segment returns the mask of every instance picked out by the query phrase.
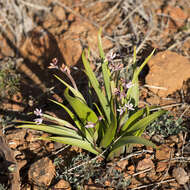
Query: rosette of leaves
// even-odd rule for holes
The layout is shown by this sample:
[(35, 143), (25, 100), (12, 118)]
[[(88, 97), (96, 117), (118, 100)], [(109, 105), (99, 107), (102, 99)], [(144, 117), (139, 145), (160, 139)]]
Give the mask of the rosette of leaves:
[(16, 72), (15, 67), (15, 61), (8, 57), (1, 61), (0, 62), (0, 96), (1, 98), (5, 98), (5, 97), (14, 95), (18, 90), (20, 79), (20, 75)]
[[(120, 71), (111, 72), (109, 68), (109, 62), (103, 51), (101, 39), (101, 31), (99, 31), (98, 38), (98, 46), (101, 59), (101, 68), (104, 84), (101, 86), (90, 66), (89, 57), (89, 51), (87, 57), (83, 51), (82, 58), (86, 74), (89, 80), (90, 85), (94, 90), (98, 98), (99, 102), (98, 104), (94, 103), (94, 107), (90, 107), (83, 96), (77, 88), (70, 74), (70, 70), (66, 69), (63, 70), (71, 80), (73, 87), (57, 76), (55, 77), (66, 86), (64, 93), (65, 98), (71, 106), (72, 110), (63, 104), (53, 100), (51, 101), (60, 106), (67, 112), (73, 121), (74, 125), (65, 120), (39, 112), (40, 117), (37, 123), (33, 122), (25, 122), (25, 124), (17, 127), (23, 127), (51, 133), (54, 136), (48, 137), (41, 137), (41, 139), (54, 141), (79, 147), (96, 155), (101, 155), (108, 159), (110, 159), (121, 154), (122, 153), (133, 144), (142, 144), (148, 146), (156, 147), (153, 143), (141, 137), (142, 134), (148, 125), (161, 115), (165, 113), (165, 111), (161, 110), (154, 112), (151, 111), (151, 107), (138, 108), (139, 100), (139, 84), (138, 77), (140, 72), (150, 59), (154, 52), (151, 53), (145, 60), (141, 66), (134, 69), (133, 77), (131, 83), (130, 88), (125, 89), (125, 83), (120, 79), (119, 74)], [(42, 124), (42, 118), (55, 121), (55, 125)], [(134, 50), (133, 64), (136, 65), (136, 51)], [(51, 67), (58, 68), (54, 62)], [(119, 93), (114, 92), (116, 88)], [(120, 94), (126, 94), (123, 96)]]

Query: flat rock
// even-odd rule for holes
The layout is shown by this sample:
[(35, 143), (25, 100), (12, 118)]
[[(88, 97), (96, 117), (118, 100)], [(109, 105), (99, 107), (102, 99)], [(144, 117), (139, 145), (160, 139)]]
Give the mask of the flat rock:
[(170, 159), (170, 154), (172, 150), (171, 148), (166, 145), (162, 144), (164, 145), (159, 146), (159, 149), (156, 150), (156, 159), (159, 160), (166, 160)]
[(28, 175), (30, 181), (34, 182), (34, 184), (38, 184), (40, 186), (49, 186), (55, 174), (55, 167), (52, 162), (48, 157), (45, 157), (32, 164), (29, 170)]
[(156, 172), (161, 172), (165, 171), (168, 166), (168, 163), (166, 162), (158, 162), (156, 169)]
[(183, 82), (190, 78), (190, 64), (189, 60), (185, 57), (178, 54), (174, 52), (169, 51), (165, 51), (159, 53), (150, 60), (148, 64), (149, 68), (149, 73), (146, 78), (146, 83), (150, 86), (162, 87), (163, 89), (150, 88), (150, 90), (157, 94), (158, 96), (162, 97), (166, 97), (169, 95), (182, 88)]
[[(80, 60), (83, 48), (82, 46), (85, 44), (89, 47), (91, 51), (94, 55), (98, 55), (98, 29), (86, 22), (80, 20), (76, 20), (76, 21), (72, 23), (68, 31), (66, 32), (61, 36), (60, 37), (58, 41), (58, 45), (67, 65), (68, 65), (72, 66), (77, 64)], [(102, 36), (102, 39), (103, 49), (106, 50), (110, 49), (113, 45), (111, 41)]]
[(172, 172), (173, 177), (175, 178), (178, 183), (182, 185), (186, 184), (189, 180), (189, 177), (187, 173), (183, 168), (179, 167), (178, 168), (174, 168)]
[(71, 190), (71, 186), (70, 186), (69, 182), (66, 181), (62, 179), (53, 187), (56, 189), (62, 189), (67, 190)]
[(136, 167), (137, 171), (145, 170), (149, 168), (154, 168), (154, 164), (151, 159), (148, 159), (146, 158), (138, 162), (137, 169)]

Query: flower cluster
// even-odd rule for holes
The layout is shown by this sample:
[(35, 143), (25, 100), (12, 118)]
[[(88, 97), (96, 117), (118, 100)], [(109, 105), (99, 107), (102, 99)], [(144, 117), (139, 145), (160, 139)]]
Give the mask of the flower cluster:
[[(127, 92), (128, 89), (134, 86), (134, 85), (131, 81), (128, 83), (126, 83), (124, 79), (121, 79), (122, 85), (121, 83), (122, 88), (118, 89), (119, 88), (115, 88), (113, 92), (115, 96), (118, 96), (119, 97), (119, 101), (121, 101), (121, 103), (123, 99), (125, 99)], [(123, 106), (119, 106), (119, 109), (116, 110), (120, 113), (121, 116), (126, 110), (126, 109), (129, 110), (134, 110), (133, 105), (132, 103), (127, 103)], [(121, 89), (123, 90), (120, 90)]]
[(34, 119), (34, 122), (39, 125), (42, 124), (43, 120), (42, 116), (43, 116), (42, 110), (37, 108), (34, 110), (34, 114), (37, 116), (40, 116), (38, 118)]
[(110, 53), (107, 53), (105, 60), (105, 61), (112, 62), (113, 60), (117, 55), (117, 54), (112, 51), (108, 52)]
[(48, 68), (51, 69), (57, 69), (66, 74), (67, 76), (70, 80), (73, 86), (76, 90), (78, 90), (77, 86), (75, 82), (75, 81), (71, 75), (71, 71), (69, 67), (67, 65), (63, 64), (62, 63), (61, 68), (58, 64), (58, 59), (56, 58), (54, 58), (50, 64)]
[(134, 85), (131, 81), (128, 83), (127, 83), (122, 79), (121, 78), (122, 85), (121, 83), (122, 89), (121, 87), (122, 90), (119, 89), (121, 88), (114, 88), (113, 93), (114, 95), (119, 96), (120, 101), (121, 100), (126, 97), (127, 90), (130, 88), (134, 86)]
[(57, 69), (62, 71), (62, 72), (70, 74), (70, 68), (64, 64), (61, 65), (61, 68), (58, 64), (58, 59), (57, 58), (53, 58), (51, 63), (50, 64), (48, 68), (51, 69)]
[(121, 107), (118, 109), (117, 110), (120, 114), (121, 115), (127, 110), (134, 110), (133, 104), (131, 103), (127, 103), (122, 107)]

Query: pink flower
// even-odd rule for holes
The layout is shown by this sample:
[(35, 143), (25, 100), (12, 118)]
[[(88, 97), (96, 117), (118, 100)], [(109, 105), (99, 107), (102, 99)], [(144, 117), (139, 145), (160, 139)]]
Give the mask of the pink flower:
[(118, 88), (114, 88), (113, 90), (113, 94), (116, 95), (118, 95), (120, 92)]
[(57, 66), (58, 61), (57, 58), (54, 58), (50, 64), (51, 65), (47, 68), (52, 69), (59, 69), (58, 64)]
[(35, 119), (34, 120), (37, 125), (38, 125), (42, 124), (43, 120), (42, 118), (37, 118)]
[(105, 61), (109, 61), (110, 62), (118, 55), (112, 51), (110, 52), (106, 55), (106, 57)]
[(62, 65), (60, 69), (61, 71), (68, 74), (69, 76), (71, 72), (69, 67), (67, 65), (63, 64)]
[(40, 116), (40, 118), (43, 114), (41, 109), (36, 108), (34, 111), (34, 113), (36, 116)]
[(124, 107), (128, 109), (129, 110), (136, 110), (133, 108), (133, 104), (131, 103), (127, 103), (127, 105), (126, 103)]
[(87, 128), (94, 128), (96, 124), (96, 123), (91, 122), (87, 122), (87, 125), (84, 126)]
[(134, 85), (130, 80), (130, 82), (126, 84), (126, 83), (123, 84), (124, 88), (128, 89), (134, 86)]
[(101, 121), (104, 117), (103, 116), (99, 116), (98, 119), (98, 121)]
[(121, 107), (118, 109), (117, 110), (120, 114), (121, 115), (125, 112), (126, 108), (125, 106), (123, 107)]

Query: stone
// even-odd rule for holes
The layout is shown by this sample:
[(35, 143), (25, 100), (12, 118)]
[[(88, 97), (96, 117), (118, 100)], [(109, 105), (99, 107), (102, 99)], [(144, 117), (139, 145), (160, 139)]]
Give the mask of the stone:
[(25, 142), (26, 129), (16, 129), (12, 131), (11, 132), (11, 133), (6, 134), (6, 139), (8, 143), (9, 146), (14, 149), (18, 147), (18, 146), (22, 146), (26, 143)]
[(162, 143), (162, 145), (165, 141), (162, 135), (156, 134), (152, 136), (151, 141), (155, 143)]
[(67, 190), (71, 190), (71, 186), (70, 186), (69, 182), (66, 181), (62, 179), (53, 187), (56, 189), (62, 189)]
[(159, 160), (166, 160), (170, 159), (170, 152), (172, 151), (171, 148), (170, 148), (166, 145), (161, 145), (161, 147), (160, 145), (156, 151), (156, 159)]
[[(48, 65), (49, 67), (49, 62), (55, 57), (60, 58), (60, 53), (57, 44), (57, 42), (53, 35), (46, 30), (45, 30), (41, 27), (37, 27), (35, 28), (29, 32), (27, 38), (23, 38), (22, 41), (20, 48), (19, 46), (20, 53), (21, 51), (22, 56), (28, 59), (32, 62), (37, 62), (39, 66), (42, 69), (46, 69)], [(47, 61), (49, 61), (46, 66), (41, 63), (46, 60)]]
[(58, 42), (59, 40), (59, 35), (61, 35), (61, 33), (66, 31), (68, 29), (69, 25), (67, 18), (66, 20), (66, 15), (64, 9), (63, 9), (59, 6), (54, 6), (53, 10), (53, 14), (50, 13), (46, 15), (45, 19), (44, 19), (42, 24), (45, 29), (49, 32), (55, 37)]
[(125, 169), (128, 164), (128, 160), (121, 160), (117, 162), (117, 166), (120, 168), (122, 169), (120, 170), (125, 170)]
[(166, 162), (158, 162), (156, 169), (156, 172), (160, 172), (165, 171), (168, 165), (168, 163)]
[(46, 187), (50, 185), (53, 178), (55, 174), (55, 167), (51, 160), (47, 157), (45, 157), (32, 164), (29, 169), (28, 174), (29, 180), (33, 182), (34, 184), (38, 184), (40, 186), (46, 186)]
[(174, 177), (179, 184), (182, 185), (186, 184), (189, 180), (189, 177), (187, 173), (184, 169), (185, 168), (179, 167), (178, 168), (174, 168), (172, 172), (173, 177)]
[(183, 26), (188, 16), (187, 15), (180, 7), (168, 6), (164, 9), (164, 14), (165, 14), (169, 15), (171, 19), (169, 23), (169, 28), (172, 28), (170, 29), (178, 27), (179, 28)]
[(166, 97), (171, 94), (182, 88), (183, 82), (190, 78), (190, 64), (189, 60), (185, 57), (173, 52), (166, 50), (168, 51), (161, 52), (156, 55), (152, 57), (148, 64), (149, 68), (149, 72), (146, 78), (146, 83), (151, 86), (155, 86), (165, 88), (163, 89), (159, 89), (151, 88), (149, 89), (158, 95), (158, 96), (162, 97)]
[(131, 165), (127, 167), (127, 171), (128, 169), (127, 173), (131, 175), (133, 175), (135, 173), (135, 169), (134, 165)]
[(64, 10), (61, 6), (55, 5), (53, 9), (53, 14), (58, 18), (56, 19), (62, 20), (66, 19), (66, 15)]
[(162, 36), (165, 40), (166, 42), (170, 37), (170, 35), (177, 31), (179, 28), (183, 27), (185, 23), (187, 18), (188, 18), (188, 14), (179, 7), (170, 5), (167, 5), (163, 10), (158, 8), (157, 13), (159, 15), (163, 14), (169, 16), (167, 17), (163, 17), (162, 22), (165, 22), (163, 23), (167, 24), (163, 32), (162, 31)]
[(24, 111), (24, 106), (22, 104), (24, 100), (22, 95), (21, 92), (18, 92), (14, 94), (12, 98), (13, 103), (12, 106), (12, 110), (15, 111), (20, 112)]
[(145, 170), (149, 168), (154, 168), (154, 164), (151, 159), (146, 158), (138, 162), (136, 170), (138, 171)]
[(31, 95), (35, 97), (38, 94), (43, 92), (46, 93), (49, 87), (53, 85), (53, 82), (55, 86), (57, 82), (51, 73), (52, 72), (48, 67), (52, 59), (56, 57), (59, 61), (59, 62), (63, 62), (63, 58), (61, 53), (59, 50), (57, 42), (54, 36), (46, 30), (45, 30), (41, 27), (36, 27), (31, 31), (29, 32), (27, 37), (22, 39), (22, 42), (20, 47), (19, 48), (20, 52), (23, 57), (25, 57), (25, 61), (19, 64), (18, 65), (18, 71), (23, 74), (22, 80), (23, 78), (22, 84), (24, 84), (24, 97), (29, 96)]
[[(90, 178), (88, 182), (89, 183), (84, 186), (84, 190), (94, 190), (99, 189), (97, 190), (102, 190), (105, 188), (101, 185), (93, 182), (91, 178)], [(104, 183), (105, 186), (110, 186), (110, 181), (107, 181), (107, 179)]]
[(70, 34), (70, 37), (68, 38), (64, 36), (62, 37), (64, 38), (60, 38), (60, 41), (59, 46), (61, 50), (61, 51), (63, 54), (63, 56), (67, 65), (72, 66), (76, 65), (78, 62), (81, 56), (82, 52), (82, 47), (80, 43), (79, 38), (80, 38), (79, 35), (75, 34)]
[[(77, 64), (80, 60), (83, 48), (82, 45), (87, 45), (90, 49), (93, 54), (98, 55), (98, 31), (95, 27), (88, 23), (80, 20), (76, 20), (76, 21), (72, 23), (68, 31), (66, 32), (61, 36), (60, 37), (58, 41), (58, 45), (62, 53), (65, 60), (66, 64), (72, 66)], [(106, 50), (110, 49), (113, 45), (112, 42), (104, 37), (102, 37), (103, 49)]]

